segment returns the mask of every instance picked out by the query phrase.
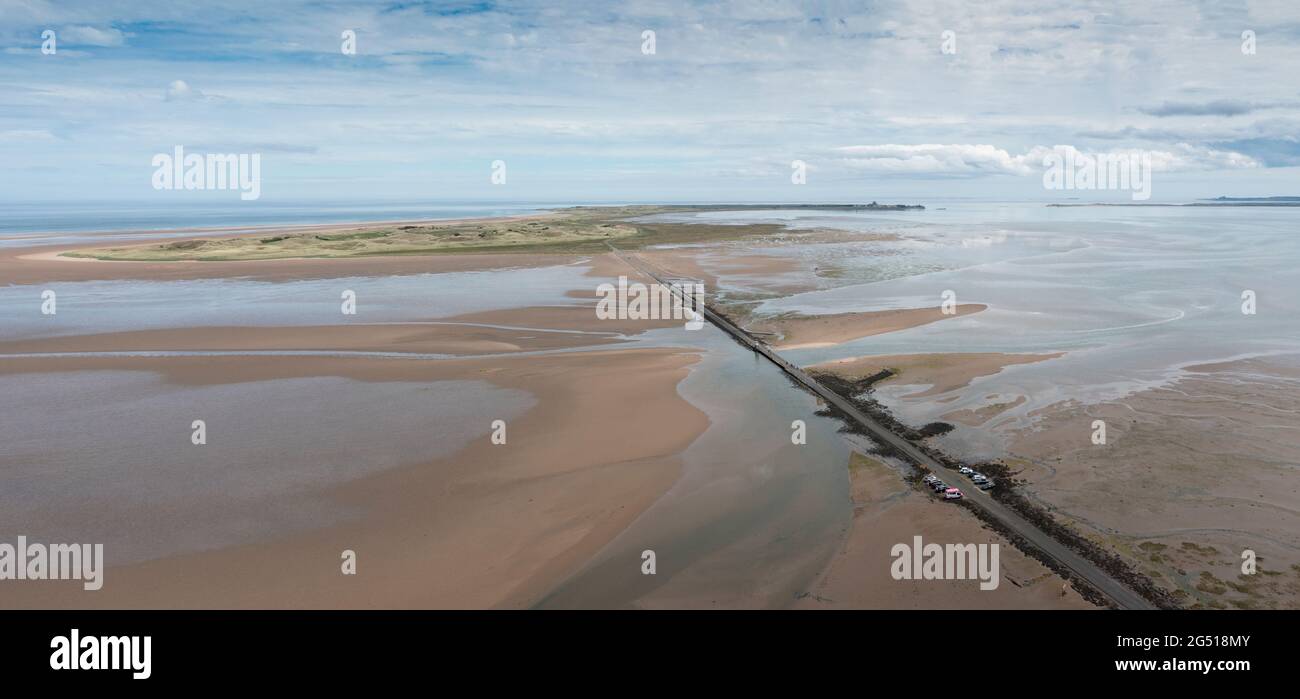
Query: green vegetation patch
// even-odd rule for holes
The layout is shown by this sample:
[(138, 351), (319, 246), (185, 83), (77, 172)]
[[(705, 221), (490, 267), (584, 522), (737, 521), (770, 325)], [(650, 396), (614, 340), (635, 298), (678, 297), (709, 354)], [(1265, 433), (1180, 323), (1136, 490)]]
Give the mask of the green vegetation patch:
[(303, 258), (517, 252), (593, 254), (608, 251), (608, 244), (616, 242), (620, 248), (635, 249), (658, 244), (678, 244), (738, 239), (767, 235), (783, 230), (779, 224), (734, 225), (645, 222), (642, 217), (674, 211), (714, 210), (720, 207), (659, 206), (616, 206), (612, 207), (571, 207), (539, 217), (454, 221), (379, 227), (359, 226), (355, 229), (326, 232), (290, 232), (272, 235), (204, 238), (180, 241), (69, 251), (63, 256), (125, 261), (228, 261)]

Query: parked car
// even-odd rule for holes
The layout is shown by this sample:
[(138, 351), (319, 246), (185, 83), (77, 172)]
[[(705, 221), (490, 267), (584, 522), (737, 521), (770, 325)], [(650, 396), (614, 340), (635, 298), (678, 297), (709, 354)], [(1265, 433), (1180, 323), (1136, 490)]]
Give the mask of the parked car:
[(937, 480), (931, 484), (932, 489), (936, 492), (942, 492), (949, 487), (946, 483)]
[(962, 498), (963, 496), (962, 492), (956, 488), (947, 488), (944, 492), (944, 498), (948, 500), (953, 500)]
[(977, 483), (977, 487), (981, 489), (986, 490), (995, 486), (995, 482), (991, 479), (987, 479)]
[(987, 477), (982, 474), (978, 473), (973, 473), (970, 477), (974, 482), (979, 483), (988, 480)]
[(924, 482), (928, 484), (933, 483), (939, 480), (938, 477), (932, 474), (927, 474), (923, 479)]
[(963, 474), (968, 476), (974, 473), (973, 469), (967, 466), (963, 466), (959, 468), (959, 473)]

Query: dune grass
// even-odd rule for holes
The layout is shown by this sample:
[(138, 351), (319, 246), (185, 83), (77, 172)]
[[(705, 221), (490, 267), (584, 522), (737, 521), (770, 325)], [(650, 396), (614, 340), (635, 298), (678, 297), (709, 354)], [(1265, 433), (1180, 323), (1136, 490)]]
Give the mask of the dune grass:
[(64, 256), (121, 261), (236, 261), (305, 258), (345, 258), (365, 256), (519, 252), (556, 253), (604, 252), (608, 241), (625, 248), (637, 248), (652, 243), (682, 243), (738, 238), (775, 232), (781, 226), (766, 224), (748, 226), (636, 222), (628, 220), (666, 211), (687, 210), (703, 207), (618, 206), (614, 207), (572, 207), (541, 216), (492, 220), (438, 222), (403, 225), (358, 225), (355, 229), (320, 231), (287, 231), (282, 233), (224, 237), (214, 237), (65, 251)]

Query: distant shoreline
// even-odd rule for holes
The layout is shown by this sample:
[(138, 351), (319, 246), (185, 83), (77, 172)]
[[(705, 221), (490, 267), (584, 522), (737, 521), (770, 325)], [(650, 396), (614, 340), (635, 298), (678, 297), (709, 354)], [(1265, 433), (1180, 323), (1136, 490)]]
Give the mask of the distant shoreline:
[[(524, 212), (491, 216), (469, 216), (449, 218), (415, 218), (366, 220), (362, 219), (328, 222), (273, 223), (207, 226), (181, 226), (156, 228), (102, 229), (74, 229), (25, 232), (10, 236), (0, 236), (0, 240), (27, 240), (38, 241), (44, 238), (64, 236), (95, 235), (127, 239), (139, 236), (141, 240), (154, 236), (176, 235), (181, 236), (228, 236), (249, 235), (290, 231), (330, 231), (354, 229), (360, 226), (391, 226), (516, 219), (543, 216), (557, 210), (540, 208)], [(40, 246), (40, 242), (34, 242), (33, 247)]]
[(1099, 207), (1220, 207), (1226, 208), (1239, 207), (1279, 207), (1283, 208), (1300, 207), (1300, 197), (1288, 196), (1264, 197), (1229, 197), (1222, 196), (1212, 199), (1181, 203), (1119, 202), (1065, 203), (1050, 203), (1045, 206), (1052, 208)]
[(387, 223), (340, 224), (230, 229), (160, 233), (141, 240), (87, 241), (51, 252), (45, 259), (87, 258), (118, 262), (245, 261), (264, 259), (329, 258), (481, 252), (545, 252), (578, 253), (603, 252), (607, 241), (619, 240), (641, 245), (651, 242), (690, 242), (705, 238), (734, 237), (746, 232), (732, 226), (719, 227), (706, 221), (652, 223), (642, 219), (657, 214), (769, 210), (828, 211), (923, 211), (922, 205), (872, 203), (867, 204), (803, 204), (571, 206), (520, 215), (439, 220), (401, 224)]
[(765, 203), (613, 204), (584, 204), (558, 203), (521, 205), (517, 211), (483, 214), (468, 213), (451, 216), (383, 216), (376, 218), (356, 217), (331, 219), (269, 220), (260, 222), (163, 225), (127, 225), (123, 227), (96, 227), (58, 226), (36, 230), (0, 231), (0, 241), (31, 240), (35, 246), (44, 238), (90, 235), (121, 238), (178, 235), (236, 235), (293, 230), (353, 228), (359, 226), (426, 224), (505, 219), (542, 215), (580, 208), (656, 207), (698, 211), (809, 210), (844, 211), (896, 211), (925, 210), (925, 206), (917, 204), (881, 204), (872, 202), (868, 204)]
[(874, 201), (868, 204), (768, 204), (764, 203), (726, 204), (697, 204), (675, 205), (669, 204), (661, 205), (667, 208), (703, 211), (767, 210), (808, 210), (847, 211), (884, 211), (925, 210), (926, 206), (917, 204), (880, 204)]

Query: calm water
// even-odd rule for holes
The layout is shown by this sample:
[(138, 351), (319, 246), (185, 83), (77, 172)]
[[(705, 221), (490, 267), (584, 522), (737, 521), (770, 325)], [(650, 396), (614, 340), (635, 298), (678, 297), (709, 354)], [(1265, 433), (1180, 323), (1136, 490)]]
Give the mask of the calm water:
[[(883, 390), (888, 401), (912, 420), (983, 403), (990, 394), (1027, 395), (1016, 416), (1063, 399), (1104, 400), (1175, 377), (1182, 365), (1237, 356), (1300, 351), (1300, 244), (1296, 209), (1047, 208), (1040, 205), (949, 203), (942, 211), (830, 215), (787, 212), (709, 213), (688, 218), (715, 221), (782, 221), (792, 227), (894, 233), (898, 240), (764, 248), (763, 254), (795, 255), (842, 271), (820, 290), (763, 301), (764, 312), (826, 313), (937, 305), (947, 289), (962, 303), (986, 303), (988, 311), (832, 348), (790, 352), (802, 364), (848, 356), (926, 352), (1068, 352), (1067, 356), (982, 378), (953, 403), (896, 400), (905, 387)], [(301, 493), (308, 481), (341, 482), (380, 469), (434, 458), (483, 433), (484, 417), (519, 414), (533, 398), (472, 381), (374, 385), (340, 379), (282, 380), (209, 387), (170, 386), (150, 372), (123, 372), (6, 376), (0, 374), (0, 514), (0, 537), (23, 532), (56, 540), (106, 540), (83, 534), (93, 528), (111, 539), (116, 561), (222, 546), (353, 517)], [(849, 517), (845, 445), (834, 421), (814, 417), (815, 403), (767, 365), (711, 328), (698, 333), (664, 330), (647, 333), (633, 344), (699, 347), (706, 356), (678, 390), (711, 418), (713, 426), (685, 452), (683, 479), (544, 603), (549, 606), (767, 605), (787, 603), (833, 553), (837, 533)], [(565, 291), (594, 287), (584, 264), (531, 269), (269, 283), (238, 279), (162, 282), (123, 281), (58, 284), (59, 315), (39, 315), (41, 285), (0, 285), (0, 339), (170, 326), (379, 322), (427, 319), (527, 304), (573, 303)], [(208, 449), (196, 464), (186, 441), (172, 446), (198, 405), (210, 425), (257, 437)], [(302, 409), (277, 413), (275, 431), (264, 430), (263, 406), (286, 398)], [(658, 553), (659, 576), (640, 576), (638, 560), (644, 548)], [(358, 292), (358, 316), (338, 313), (342, 289)], [(790, 444), (790, 422), (808, 420), (809, 445)], [(1244, 288), (1256, 291), (1259, 313), (1247, 317), (1239, 311)], [(354, 415), (384, 416), (384, 439), (374, 440), (373, 420), (351, 421)], [(200, 504), (213, 492), (225, 493), (219, 501)], [(430, 424), (446, 431), (429, 440)]]
[[(52, 540), (103, 540), (114, 564), (255, 541), (345, 521), (366, 513), (341, 511), (316, 493), (376, 471), (436, 459), (483, 435), (492, 418), (518, 416), (535, 402), (531, 396), (477, 382), (371, 383), (329, 378), (262, 381), (207, 387), (175, 386), (149, 370), (144, 358), (139, 372), (86, 372), (6, 376), (0, 372), (0, 536), (26, 534)], [(647, 332), (624, 346), (674, 346), (701, 349), (706, 355), (679, 390), (708, 414), (714, 425), (684, 454), (683, 480), (565, 589), (578, 592), (580, 605), (702, 603), (726, 591), (737, 605), (785, 604), (828, 559), (849, 512), (846, 493), (848, 448), (835, 432), (839, 424), (813, 416), (815, 403), (770, 367), (711, 327), (695, 333), (675, 328)], [(583, 263), (539, 268), (267, 283), (242, 279), (182, 281), (111, 281), (57, 284), (59, 314), (39, 315), (41, 285), (0, 286), (1, 338), (14, 339), (157, 327), (401, 322), (528, 304), (574, 304), (567, 291), (595, 287)], [(648, 547), (661, 551), (662, 577), (626, 586), (620, 561)], [(190, 420), (206, 419), (211, 439), (200, 453), (188, 441)], [(345, 287), (358, 293), (358, 315), (341, 316), (338, 296)], [(808, 419), (809, 445), (791, 445), (790, 422)]]
[[(853, 356), (942, 352), (1068, 352), (1059, 359), (1008, 368), (994, 376), (980, 379), (955, 402), (899, 401), (898, 396), (916, 391), (915, 387), (887, 386), (880, 391), (890, 405), (913, 420), (930, 420), (949, 410), (984, 405), (990, 395), (1026, 395), (1029, 401), (1007, 413), (1021, 426), (1032, 411), (1069, 398), (1087, 403), (1114, 399), (1174, 379), (1185, 365), (1239, 357), (1300, 352), (1300, 210), (1287, 208), (1113, 207), (1050, 208), (1039, 204), (962, 204), (916, 212), (817, 215), (789, 212), (708, 213), (693, 217), (715, 221), (782, 221), (793, 228), (895, 233), (901, 241), (849, 242), (774, 249), (771, 254), (800, 256), (844, 271), (834, 287), (765, 301), (758, 309), (766, 314), (793, 311), (811, 314), (938, 306), (947, 290), (961, 303), (987, 303), (987, 311), (833, 347), (790, 351), (787, 356), (801, 365)], [(1256, 314), (1242, 313), (1243, 291), (1255, 292)]]
[[(595, 607), (761, 607), (789, 605), (829, 560), (851, 515), (847, 488), (850, 447), (837, 432), (842, 424), (816, 415), (817, 401), (770, 364), (709, 325), (697, 332), (663, 330), (654, 332), (667, 344), (685, 341), (708, 352), (679, 388), (681, 395), (708, 414), (712, 426), (683, 453), (684, 473), (672, 489), (602, 551), (595, 560), (557, 588), (539, 606), (550, 608)], [(641, 555), (646, 549), (656, 552), (657, 574), (641, 575)], [(790, 438), (793, 420), (806, 422), (807, 444), (795, 445)]]
[[(102, 542), (111, 565), (252, 542), (333, 524), (365, 513), (346, 511), (325, 494), (330, 487), (388, 469), (448, 456), (489, 432), (491, 421), (519, 416), (537, 403), (530, 394), (477, 381), (365, 382), (333, 377), (281, 379), (210, 386), (181, 386), (166, 381), (161, 375), (146, 371), (89, 371), (0, 377), (0, 533), (7, 541), (23, 534), (50, 541)], [(195, 447), (190, 440), (192, 420), (206, 421), (207, 444)], [(375, 431), (382, 414), (382, 434)]]
[[(596, 286), (585, 275), (586, 265), (568, 264), (548, 267), (423, 274), (383, 277), (352, 277), (275, 282), (240, 279), (216, 279), (169, 281), (100, 281), (0, 286), (0, 318), (5, 319), (1, 339), (12, 339), (171, 327), (343, 324), (423, 320), (519, 306), (521, 297), (530, 305), (572, 305), (569, 290)], [(57, 314), (41, 314), (42, 292), (47, 288), (56, 292)], [(342, 315), (342, 294), (347, 289), (356, 293), (356, 315)]]

